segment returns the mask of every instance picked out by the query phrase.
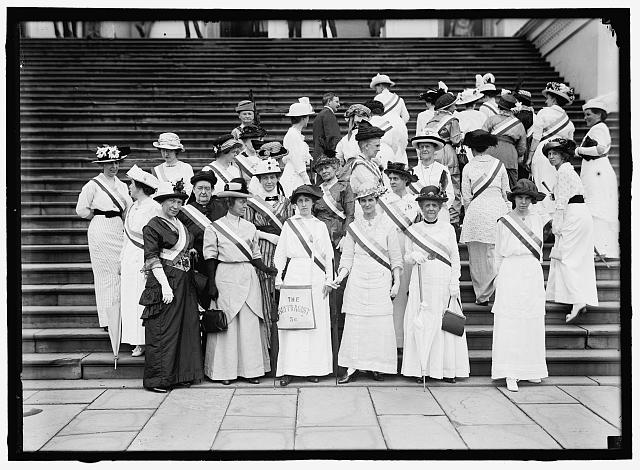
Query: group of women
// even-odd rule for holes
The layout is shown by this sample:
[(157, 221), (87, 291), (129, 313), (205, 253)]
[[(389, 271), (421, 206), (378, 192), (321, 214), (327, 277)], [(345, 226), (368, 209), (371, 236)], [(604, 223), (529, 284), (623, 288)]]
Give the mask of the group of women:
[[(512, 185), (505, 164), (490, 153), (507, 141), (494, 131), (479, 129), (461, 134), (449, 109), (454, 102), (447, 91), (436, 99), (434, 117), (426, 123), (424, 133), (411, 139), (420, 159), (415, 169), (391, 160), (382, 173), (375, 163), (383, 130), (369, 124), (365, 106), (355, 105), (348, 112), (351, 125), (339, 158), (322, 156), (313, 165), (302, 132), (314, 110), (306, 97), (291, 105), (287, 115), (293, 124), (282, 143), (261, 141), (267, 132), (253, 122), (253, 102), (240, 102), (237, 109), (242, 124), (214, 144), (215, 159), (194, 176), (191, 166), (177, 158), (184, 149), (176, 133), (162, 133), (154, 144), (165, 161), (148, 173), (134, 165), (126, 174), (132, 179), (129, 188), (115, 176), (129, 149), (105, 146), (98, 149), (96, 161), (104, 171), (84, 186), (77, 203), (77, 215), (91, 219), (88, 236), (100, 326), (107, 328), (117, 309), (122, 315), (122, 342), (133, 345), (133, 356), (145, 354), (144, 386), (159, 393), (206, 378), (228, 384), (240, 377), (254, 384), (270, 370), (269, 352), (278, 323), (278, 292), (299, 289), (313, 316), (313, 328), (278, 327), (277, 375), (283, 387), (299, 376), (313, 382), (333, 371), (331, 325), (337, 309), (346, 315), (337, 363), (346, 370), (338, 382), (351, 382), (361, 371), (370, 371), (375, 381), (398, 372), (397, 347), (403, 347), (401, 374), (421, 380), (426, 376), (450, 381), (470, 375), (466, 338), (441, 329), (445, 309), (461, 314), (459, 238), (468, 247), (471, 278), (478, 305), (486, 305), (494, 294), (493, 378), (506, 378), (509, 390), (517, 390), (517, 380), (539, 381), (547, 376), (544, 345), (545, 299), (573, 305), (566, 321), (573, 321), (590, 305), (597, 305), (593, 256), (595, 224), (596, 244), (609, 258), (617, 255), (617, 240), (611, 234), (611, 208), (617, 205), (617, 185), (606, 156), (611, 146), (604, 103), (592, 100), (585, 105), (585, 118), (591, 129), (579, 147), (571, 140), (551, 134), (545, 123), (536, 122), (528, 154), (535, 183), (523, 178)], [(202, 247), (194, 250), (194, 235), (178, 218), (197, 181), (209, 180), (211, 197), (226, 206), (226, 215), (200, 220)], [(553, 200), (552, 227), (555, 240), (546, 294), (541, 267), (545, 210), (534, 210), (542, 200)], [(224, 312), (229, 326), (226, 331), (206, 334), (201, 349), (200, 312), (214, 307)], [(452, 168), (459, 172), (457, 155), (452, 146), (460, 142), (469, 149), (471, 159), (452, 180)], [(544, 192), (540, 190), (538, 149), (555, 173), (544, 170)], [(194, 260), (208, 279), (204, 294), (194, 278)], [(574, 156), (583, 157), (582, 180), (568, 161)], [(459, 210), (454, 207), (457, 197), (464, 207), (464, 222), (458, 235)], [(569, 92), (556, 84), (545, 89), (547, 97)], [(324, 183), (312, 187), (310, 171), (316, 171)], [(549, 109), (562, 108), (548, 99)], [(569, 127), (557, 119), (550, 125)]]

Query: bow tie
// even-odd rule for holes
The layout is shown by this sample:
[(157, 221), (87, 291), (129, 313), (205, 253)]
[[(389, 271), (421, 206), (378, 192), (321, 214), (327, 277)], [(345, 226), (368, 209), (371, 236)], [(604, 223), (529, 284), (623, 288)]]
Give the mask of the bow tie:
[(278, 197), (277, 195), (275, 196), (271, 196), (265, 197), (265, 201), (278, 201)]

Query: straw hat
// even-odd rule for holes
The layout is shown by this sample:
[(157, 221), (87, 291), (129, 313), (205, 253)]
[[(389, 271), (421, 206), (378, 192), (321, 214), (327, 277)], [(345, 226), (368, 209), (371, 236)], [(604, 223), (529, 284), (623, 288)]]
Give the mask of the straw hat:
[(315, 114), (311, 105), (308, 96), (299, 98), (297, 103), (293, 103), (289, 108), (289, 112), (285, 114), (285, 116), (292, 117), (296, 117), (307, 116)]
[(288, 155), (288, 151), (280, 142), (275, 141), (264, 143), (257, 151), (258, 156), (263, 159), (270, 157), (272, 158), (279, 159), (287, 155)]
[(238, 104), (235, 109), (236, 112), (249, 111), (255, 112), (255, 105), (252, 101), (248, 100), (243, 100), (238, 103)]
[(437, 151), (441, 150), (444, 146), (445, 142), (439, 135), (432, 131), (427, 131), (429, 132), (425, 135), (416, 136), (410, 139), (410, 142), (414, 148), (418, 148), (418, 144), (424, 142), (429, 143), (435, 146)]
[(456, 104), (463, 105), (469, 104), (477, 101), (485, 96), (475, 88), (468, 88), (459, 93), (457, 99)]
[(508, 200), (513, 202), (516, 196), (520, 195), (524, 195), (528, 196), (532, 199), (532, 203), (534, 204), (539, 201), (541, 201), (547, 196), (543, 193), (538, 191), (536, 185), (533, 181), (524, 178), (518, 180), (514, 186), (511, 192), (507, 192), (507, 196)]
[(246, 181), (242, 178), (233, 178), (230, 182), (225, 184), (223, 191), (219, 192), (216, 196), (219, 198), (231, 197), (234, 198), (247, 198), (252, 197), (248, 190)]
[(361, 104), (353, 104), (345, 111), (344, 116), (347, 119), (353, 116), (359, 116), (367, 118), (371, 118), (371, 110), (367, 107)]
[(389, 77), (388, 75), (378, 73), (377, 75), (373, 77), (370, 84), (370, 89), (374, 89), (376, 85), (381, 84), (387, 84), (391, 86), (394, 86), (395, 84)]
[(146, 185), (154, 189), (158, 189), (160, 181), (156, 177), (150, 173), (143, 170), (135, 164), (127, 171), (126, 175), (133, 180)]
[(123, 161), (122, 160), (127, 157), (127, 156), (130, 151), (129, 147), (108, 146), (108, 144), (104, 144), (103, 147), (97, 147), (96, 156), (99, 157), (91, 162), (93, 163), (102, 164), (106, 163)]
[(188, 196), (184, 190), (184, 184), (181, 178), (174, 184), (170, 182), (160, 181), (156, 193), (152, 196), (156, 201), (160, 203), (167, 199), (173, 198), (177, 198), (182, 199), (183, 203), (188, 197)]
[(377, 198), (386, 191), (386, 188), (379, 186), (363, 186), (356, 191), (354, 195), (356, 199), (361, 199), (370, 196)]
[(160, 134), (158, 140), (152, 144), (154, 147), (162, 149), (162, 148), (167, 149), (184, 151), (184, 148), (180, 141), (179, 136), (174, 133), (169, 132)]
[(235, 148), (243, 148), (244, 144), (240, 141), (235, 138), (232, 134), (226, 134), (219, 137), (213, 141), (213, 150), (216, 156), (230, 151)]
[(278, 161), (273, 158), (268, 158), (264, 160), (261, 160), (256, 166), (253, 172), (256, 177), (263, 175), (273, 174), (277, 175), (281, 173), (281, 170)]
[(575, 96), (575, 92), (573, 88), (563, 83), (557, 82), (548, 82), (544, 90), (542, 90), (542, 94), (546, 97), (550, 94), (561, 97), (567, 101), (567, 105), (573, 103)]

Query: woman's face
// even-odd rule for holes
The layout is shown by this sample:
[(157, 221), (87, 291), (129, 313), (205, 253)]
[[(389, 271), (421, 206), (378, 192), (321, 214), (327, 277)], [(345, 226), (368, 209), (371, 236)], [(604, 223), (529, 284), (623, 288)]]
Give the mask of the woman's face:
[(547, 94), (545, 101), (546, 106), (549, 107), (553, 106), (553, 105), (557, 104), (556, 98), (551, 94)]
[(249, 124), (253, 122), (254, 118), (254, 113), (253, 111), (245, 110), (246, 111), (242, 111), (238, 114), (240, 119), (243, 124)]
[(131, 180), (129, 186), (128, 186), (131, 197), (135, 200), (137, 200), (142, 192), (142, 190), (138, 188), (135, 184), (134, 180)]
[(306, 195), (299, 195), (296, 201), (296, 205), (301, 216), (307, 216), (311, 215), (311, 210), (313, 206), (313, 202), (314, 202), (312, 198)]
[(241, 152), (241, 148), (237, 147), (221, 154), (218, 158), (218, 160), (221, 160), (227, 163), (231, 161)]
[(371, 215), (375, 214), (376, 209), (377, 199), (373, 196), (366, 196), (358, 199), (361, 206), (364, 215)]
[(272, 191), (276, 188), (278, 180), (277, 176), (274, 174), (267, 174), (265, 175), (261, 175), (259, 179), (260, 182), (266, 192), (270, 192)]
[(196, 183), (193, 187), (193, 191), (195, 196), (196, 202), (202, 205), (207, 205), (211, 199), (212, 193), (212, 187), (210, 181), (201, 180), (200, 181), (196, 181)]
[(441, 203), (436, 201), (425, 200), (420, 202), (420, 207), (422, 211), (424, 219), (429, 222), (433, 222), (436, 220), (441, 207)]
[(586, 109), (584, 112), (584, 117), (586, 124), (590, 127), (591, 127), (599, 122), (601, 122), (601, 117), (600, 113), (596, 112), (595, 112), (591, 109)]
[(436, 146), (430, 143), (426, 142), (418, 143), (418, 152), (420, 160), (423, 161), (430, 162), (435, 156)]
[(164, 215), (170, 218), (176, 217), (178, 214), (183, 204), (182, 198), (169, 198), (164, 200), (161, 204), (162, 210)]
[(388, 175), (389, 183), (391, 188), (394, 193), (400, 192), (406, 189), (407, 184), (407, 180), (399, 175), (395, 173), (389, 173)]
[(119, 168), (119, 162), (109, 162), (103, 164), (103, 172), (105, 176), (110, 177), (114, 177), (117, 175)]
[(550, 163), (557, 169), (564, 162), (563, 158), (563, 154), (554, 149), (552, 149), (548, 151), (548, 155), (547, 157)]
[(520, 212), (526, 212), (528, 209), (532, 201), (530, 197), (525, 195), (516, 195), (514, 199), (515, 199), (515, 203), (516, 209)]
[(247, 203), (247, 199), (241, 197), (239, 198), (233, 198), (233, 203), (229, 207), (228, 211), (233, 215), (238, 217), (242, 217), (244, 215)]
[(171, 161), (177, 158), (177, 150), (173, 149), (169, 149), (161, 148), (160, 150), (162, 158), (166, 161)]
[(317, 170), (319, 174), (324, 182), (327, 182), (332, 180), (336, 174), (336, 168), (334, 165), (330, 164), (328, 165), (323, 165)]

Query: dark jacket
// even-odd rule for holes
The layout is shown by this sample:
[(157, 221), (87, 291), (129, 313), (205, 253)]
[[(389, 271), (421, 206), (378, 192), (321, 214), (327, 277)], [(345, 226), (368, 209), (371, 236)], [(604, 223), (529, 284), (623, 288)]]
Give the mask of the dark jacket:
[(313, 140), (314, 146), (312, 155), (314, 160), (319, 156), (323, 154), (330, 156), (335, 155), (335, 149), (341, 137), (338, 121), (333, 111), (327, 107), (324, 107), (315, 118), (313, 124)]

